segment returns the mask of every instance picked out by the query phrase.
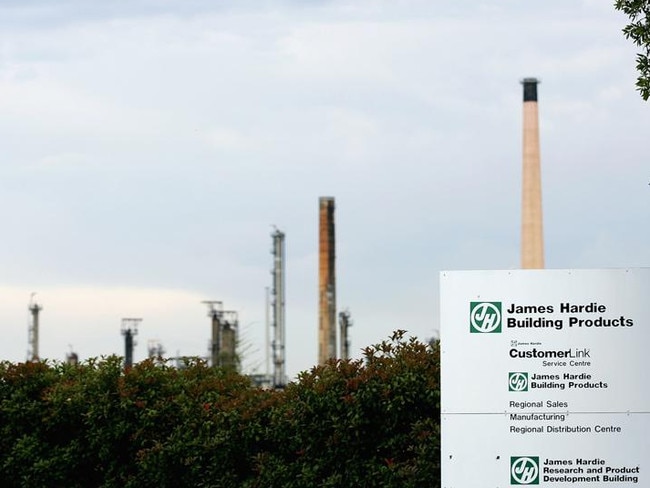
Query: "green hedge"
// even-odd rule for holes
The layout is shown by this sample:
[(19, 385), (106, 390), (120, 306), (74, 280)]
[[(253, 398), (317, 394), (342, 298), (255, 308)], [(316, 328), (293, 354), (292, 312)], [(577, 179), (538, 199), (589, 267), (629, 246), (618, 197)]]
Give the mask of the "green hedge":
[(111, 357), (78, 365), (35, 363), (0, 363), (0, 486), (7, 487), (290, 487), (410, 487), (439, 486), (439, 347), (404, 338), (404, 331), (397, 331), (390, 340), (365, 349), (363, 361), (334, 361), (303, 373), (282, 392), (253, 388), (246, 377), (193, 360), (184, 370), (144, 361), (124, 371), (120, 357)]

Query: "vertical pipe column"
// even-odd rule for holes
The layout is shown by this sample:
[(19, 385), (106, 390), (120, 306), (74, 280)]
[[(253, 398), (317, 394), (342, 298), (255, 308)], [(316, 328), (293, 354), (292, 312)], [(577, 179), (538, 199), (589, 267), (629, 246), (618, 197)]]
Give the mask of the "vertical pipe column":
[(319, 202), (319, 364), (325, 364), (329, 358), (336, 358), (336, 290), (335, 267), (335, 234), (334, 213), (335, 205), (333, 197), (320, 197)]
[(218, 367), (222, 365), (220, 354), (221, 349), (223, 321), (223, 305), (221, 301), (213, 300), (205, 300), (201, 302), (208, 306), (208, 316), (211, 320), (211, 336), (209, 346), (209, 351), (211, 363), (211, 366)]
[[(34, 302), (28, 306), (32, 316), (31, 321), (31, 325), (29, 329), (29, 341), (30, 351), (28, 354), (28, 360), (33, 361), (39, 361), (40, 357), (39, 352), (39, 314), (43, 307)], [(32, 300), (34, 295), (32, 294)]]
[(352, 324), (351, 316), (349, 310), (345, 310), (339, 313), (339, 320), (340, 336), (339, 340), (340, 344), (340, 359), (350, 359), (349, 350), (350, 346), (349, 335), (349, 328)]
[(125, 333), (125, 367), (131, 367), (133, 364), (133, 350), (134, 346), (133, 341), (133, 334), (131, 330), (127, 330)]
[(238, 371), (238, 365), (239, 361), (237, 355), (237, 339), (238, 325), (239, 325), (237, 312), (233, 311), (226, 311), (223, 316), (223, 323), (221, 323), (220, 337), (219, 358), (220, 366)]
[(542, 208), (539, 124), (537, 93), (538, 80), (534, 78), (525, 78), (522, 83), (523, 87), (523, 166), (522, 199), (521, 255), (521, 268), (526, 269), (544, 269), (543, 229)]
[(272, 235), (273, 241), (273, 254), (274, 258), (273, 277), (273, 322), (274, 328), (273, 351), (273, 360), (274, 366), (273, 379), (274, 387), (280, 388), (285, 386), (286, 373), (285, 372), (285, 237), (284, 233), (276, 229)]
[(267, 378), (270, 377), (270, 355), (271, 349), (270, 330), (270, 291), (268, 285), (265, 289), (265, 374)]
[(221, 345), (221, 332), (220, 313), (217, 309), (213, 309), (209, 312), (211, 312), (211, 363), (213, 367), (221, 366), (221, 359), (220, 355)]
[(126, 369), (133, 365), (133, 352), (135, 344), (134, 336), (137, 335), (139, 323), (143, 320), (140, 318), (123, 318), (121, 324), (121, 332), (125, 339), (125, 356), (124, 365)]

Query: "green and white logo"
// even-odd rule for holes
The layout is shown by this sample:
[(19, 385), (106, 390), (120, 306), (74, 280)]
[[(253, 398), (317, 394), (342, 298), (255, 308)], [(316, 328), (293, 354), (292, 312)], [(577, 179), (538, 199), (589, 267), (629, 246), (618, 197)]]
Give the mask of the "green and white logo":
[(501, 312), (501, 302), (470, 302), (470, 333), (501, 333), (501, 328), (502, 315)]
[(508, 387), (509, 391), (514, 392), (523, 392), (528, 391), (528, 385), (529, 387), (528, 378), (528, 372), (509, 372), (508, 377)]
[(527, 456), (514, 456), (510, 458), (510, 483), (513, 485), (539, 485), (539, 457)]

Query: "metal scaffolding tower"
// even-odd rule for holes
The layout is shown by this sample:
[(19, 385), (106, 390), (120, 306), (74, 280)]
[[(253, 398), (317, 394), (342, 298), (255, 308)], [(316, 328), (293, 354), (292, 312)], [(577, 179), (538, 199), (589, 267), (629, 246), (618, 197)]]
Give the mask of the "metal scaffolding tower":
[(222, 302), (211, 300), (209, 301), (203, 301), (208, 307), (208, 315), (211, 319), (211, 329), (212, 335), (210, 343), (210, 357), (211, 365), (217, 367), (229, 367), (238, 370), (239, 363), (236, 351), (237, 347), (238, 319), (238, 314), (234, 311), (224, 311)]
[(161, 342), (155, 339), (150, 339), (147, 344), (148, 358), (158, 362), (164, 363), (164, 358), (165, 350)]

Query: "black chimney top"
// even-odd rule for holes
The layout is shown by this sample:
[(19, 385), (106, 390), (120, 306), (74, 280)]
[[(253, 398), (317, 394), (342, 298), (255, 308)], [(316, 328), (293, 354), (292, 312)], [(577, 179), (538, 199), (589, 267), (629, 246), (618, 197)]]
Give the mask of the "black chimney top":
[(532, 101), (537, 101), (537, 85), (539, 82), (539, 80), (535, 78), (524, 78), (522, 82), (524, 88), (523, 93), (523, 102)]

